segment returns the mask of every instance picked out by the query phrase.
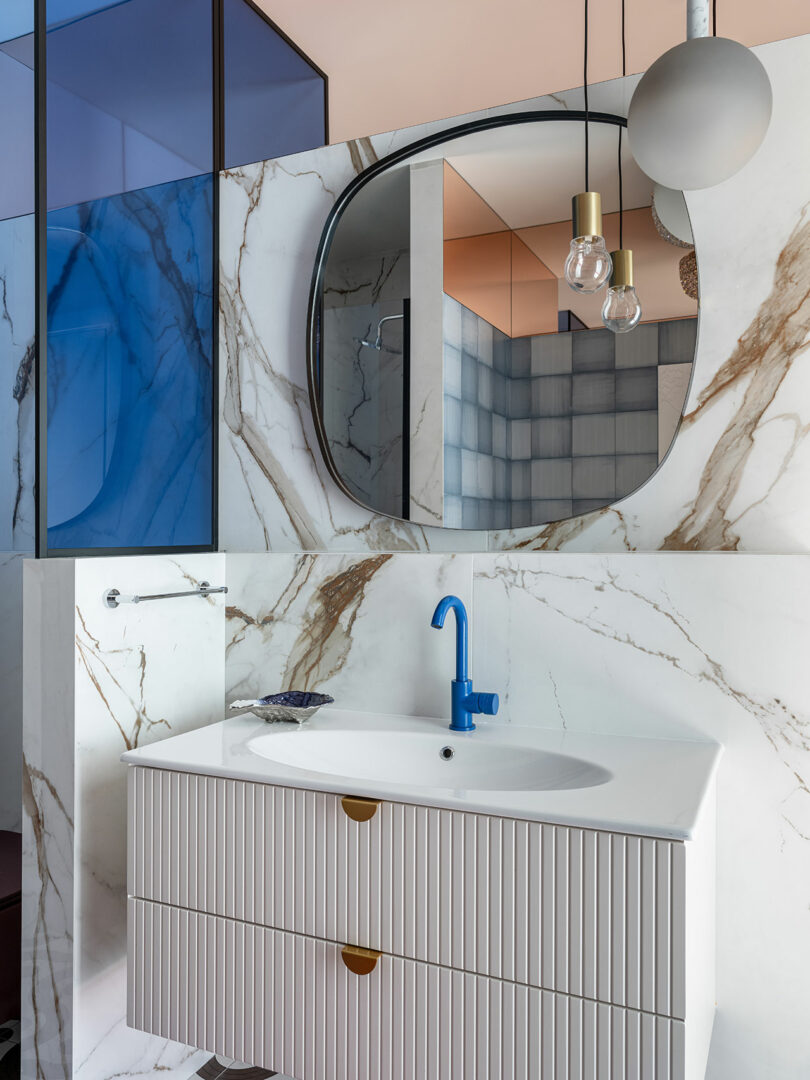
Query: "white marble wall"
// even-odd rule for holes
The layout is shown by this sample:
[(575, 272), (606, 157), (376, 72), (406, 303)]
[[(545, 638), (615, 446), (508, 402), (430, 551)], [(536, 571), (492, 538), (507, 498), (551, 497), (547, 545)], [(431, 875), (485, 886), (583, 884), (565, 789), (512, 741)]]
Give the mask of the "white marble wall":
[(222, 719), (224, 596), (170, 600), (110, 610), (101, 603), (105, 588), (116, 587), (123, 593), (177, 591), (195, 587), (201, 579), (222, 584), (226, 571), (221, 554), (27, 562), (25, 577), (25, 751), (23, 1034), (23, 1076), (104, 1080), (123, 1075), (187, 1078), (204, 1058), (183, 1047), (130, 1030), (125, 1023), (126, 776), (119, 759), (123, 750)]
[(804, 1017), (810, 994), (808, 899), (810, 835), (810, 689), (805, 660), (810, 644), (810, 617), (803, 599), (810, 594), (810, 557), (671, 553), (605, 555), (528, 553), (441, 556), (373, 554), (361, 556), (275, 554), (228, 556), (226, 683), (228, 699), (286, 688), (316, 688), (330, 692), (343, 707), (449, 716), (449, 684), (454, 664), (453, 626), (438, 632), (428, 626), (435, 602), (447, 591), (458, 592), (469, 606), (472, 628), (472, 667), (477, 687), (502, 693), (500, 722), (721, 741), (726, 748), (719, 779), (718, 1007), (708, 1080), (801, 1080), (810, 1059), (810, 1037)]
[[(810, 114), (810, 35), (761, 46), (756, 50), (773, 80), (774, 118), (762, 147), (741, 173), (718, 187), (687, 195), (698, 254), (701, 289), (701, 320), (695, 372), (682, 428), (666, 461), (646, 486), (616, 505), (557, 525), (489, 534), (447, 533), (398, 523), (360, 510), (330, 484), (315, 441), (306, 393), (305, 332), (307, 298), (316, 247), (324, 221), (340, 190), (371, 161), (451, 121), (391, 133), (231, 171), (222, 178), (222, 374), (221, 541), (225, 550), (442, 550), (561, 549), (609, 551), (671, 549), (793, 551), (810, 548), (810, 502), (802, 496), (810, 476), (810, 377), (800, 360), (810, 332), (810, 144), (797, 136), (797, 120)], [(635, 78), (593, 87), (592, 107), (624, 112)], [(559, 109), (581, 106), (580, 90), (489, 112), (529, 107)]]

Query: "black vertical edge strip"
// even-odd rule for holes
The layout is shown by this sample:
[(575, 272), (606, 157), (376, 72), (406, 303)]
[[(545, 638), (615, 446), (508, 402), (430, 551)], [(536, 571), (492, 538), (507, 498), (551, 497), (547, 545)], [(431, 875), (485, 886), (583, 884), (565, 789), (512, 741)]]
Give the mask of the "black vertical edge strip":
[(35, 238), (35, 533), (35, 553), (37, 558), (47, 557), (47, 292), (47, 77), (46, 66), (47, 0), (34, 0), (34, 142), (35, 176), (34, 180)]
[(225, 117), (224, 0), (212, 0), (212, 114), (213, 130), (212, 153), (212, 287), (212, 411), (211, 550), (217, 551), (219, 547), (219, 414), (220, 386), (219, 370), (220, 292), (220, 178), (225, 166)]
[[(330, 141), (329, 99), (329, 82), (328, 75), (313, 65), (315, 69), (322, 79), (324, 96), (324, 134), (323, 139), (324, 145), (329, 145)], [(307, 57), (308, 62), (312, 64), (312, 61)]]
[[(404, 298), (403, 303), (403, 384), (402, 407), (402, 517), (406, 520), (410, 520), (410, 432), (411, 428), (410, 407), (411, 362), (410, 347), (410, 298)], [(442, 401), (442, 410), (445, 402)]]

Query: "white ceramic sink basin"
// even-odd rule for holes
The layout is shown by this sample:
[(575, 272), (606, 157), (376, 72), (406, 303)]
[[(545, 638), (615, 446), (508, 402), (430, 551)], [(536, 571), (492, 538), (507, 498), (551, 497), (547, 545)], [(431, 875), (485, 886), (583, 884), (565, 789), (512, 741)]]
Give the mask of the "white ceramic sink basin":
[(490, 740), (476, 741), (476, 734), (458, 736), (447, 729), (446, 734), (402, 731), (317, 730), (304, 727), (288, 732), (275, 731), (252, 738), (248, 744), (250, 751), (280, 765), (317, 773), (364, 781), (400, 784), (416, 787), (489, 791), (531, 791), (587, 788), (606, 783), (613, 776), (608, 770), (579, 758), (520, 744), (495, 744)]
[[(687, 840), (693, 836), (704, 799), (712, 784), (721, 749), (714, 743), (604, 735), (504, 722), (482, 723), (470, 734), (451, 733), (446, 719), (358, 712), (329, 706), (300, 728), (280, 723), (270, 725), (251, 715), (240, 715), (126, 752), (122, 759), (129, 764), (258, 783), (276, 787), (370, 797), (398, 803), (422, 805), (592, 829)], [(452, 746), (455, 755), (447, 762), (439, 756), (443, 747)]]

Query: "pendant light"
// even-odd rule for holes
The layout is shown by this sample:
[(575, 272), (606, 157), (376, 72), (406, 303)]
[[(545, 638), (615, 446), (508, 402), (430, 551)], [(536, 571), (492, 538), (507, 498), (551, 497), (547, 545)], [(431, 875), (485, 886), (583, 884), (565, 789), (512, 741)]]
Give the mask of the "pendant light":
[(713, 0), (713, 36), (709, 38), (709, 0), (687, 0), (687, 40), (661, 55), (644, 74), (632, 98), (628, 114), (628, 133), (633, 154), (641, 169), (657, 183), (679, 191), (709, 188), (731, 177), (742, 168), (760, 146), (769, 125), (772, 106), (772, 91), (766, 71), (756, 55), (740, 43), (716, 36), (716, 0)]
[(635, 328), (640, 321), (642, 310), (634, 285), (633, 272), (633, 253), (631, 249), (621, 248), (611, 253), (613, 268), (607, 295), (602, 308), (602, 321), (605, 327), (614, 333), (625, 333)]
[[(635, 328), (641, 318), (642, 310), (634, 285), (633, 268), (633, 251), (623, 246), (623, 187), (622, 156), (623, 130), (620, 126), (618, 138), (618, 158), (617, 162), (619, 197), (619, 248), (611, 253), (612, 271), (606, 297), (601, 312), (603, 325), (614, 333), (625, 333)], [(623, 75), (626, 67), (625, 30), (625, 4), (622, 0), (622, 45)]]
[(575, 292), (595, 293), (604, 286), (611, 273), (612, 266), (602, 231), (601, 194), (587, 190), (589, 186), (589, 109), (588, 86), (588, 0), (584, 0), (584, 85), (585, 125), (585, 191), (574, 196), (572, 202), (573, 237), (564, 269), (564, 278)]

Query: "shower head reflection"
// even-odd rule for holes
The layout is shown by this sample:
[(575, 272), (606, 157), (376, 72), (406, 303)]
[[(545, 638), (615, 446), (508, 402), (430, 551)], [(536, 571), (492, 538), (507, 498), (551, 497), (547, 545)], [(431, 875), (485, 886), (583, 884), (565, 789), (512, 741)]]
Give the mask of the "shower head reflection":
[(381, 351), (382, 347), (382, 328), (385, 323), (394, 320), (400, 320), (404, 318), (404, 314), (401, 313), (382, 317), (378, 323), (376, 340), (372, 342), (364, 339), (360, 339), (359, 343), (361, 347), (366, 347)]

